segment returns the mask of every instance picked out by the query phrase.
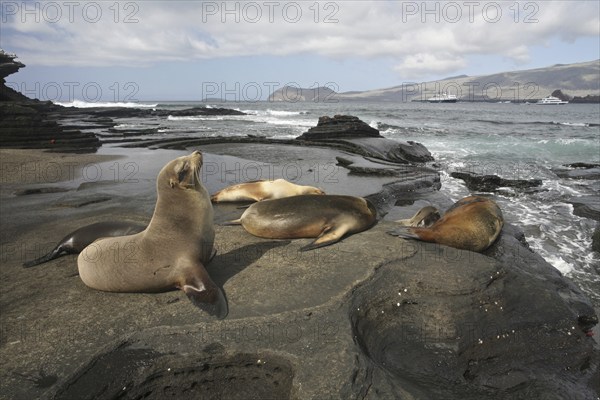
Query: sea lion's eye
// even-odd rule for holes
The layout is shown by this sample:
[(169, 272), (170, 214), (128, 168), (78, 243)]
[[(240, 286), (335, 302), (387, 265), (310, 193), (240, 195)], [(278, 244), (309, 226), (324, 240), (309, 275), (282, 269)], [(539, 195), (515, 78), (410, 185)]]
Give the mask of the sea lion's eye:
[(179, 171), (178, 175), (178, 178), (179, 182), (183, 182), (185, 179), (187, 175), (189, 170), (187, 167), (187, 165), (186, 165)]

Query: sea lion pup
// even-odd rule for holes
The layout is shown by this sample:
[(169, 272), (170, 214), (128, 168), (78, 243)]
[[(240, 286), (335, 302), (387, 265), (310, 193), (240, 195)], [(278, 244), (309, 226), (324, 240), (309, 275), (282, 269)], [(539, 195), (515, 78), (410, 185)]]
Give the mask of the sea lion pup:
[(275, 239), (316, 238), (312, 243), (301, 248), (302, 252), (332, 244), (340, 240), (344, 235), (356, 233), (366, 230), (373, 226), (376, 221), (376, 209), (368, 200), (359, 197), (335, 195), (316, 196), (312, 195), (300, 195), (281, 199), (267, 200), (252, 204), (242, 215), (240, 219), (226, 223), (230, 225), (241, 224), (248, 232), (258, 237)]
[(263, 180), (255, 181), (233, 185), (216, 192), (211, 198), (211, 202), (230, 202), (253, 201), (260, 201), (270, 199), (276, 199), (299, 195), (324, 195), (325, 193), (320, 189), (315, 187), (298, 185), (287, 181), (284, 179), (277, 179), (272, 181), (268, 180)]
[(487, 198), (478, 196), (469, 196), (458, 201), (437, 221), (429, 227), (400, 227), (387, 233), (404, 238), (437, 243), (461, 249), (481, 252), (489, 247), (497, 238), (503, 228), (503, 218), (501, 210), (495, 202)]
[(212, 281), (204, 267), (210, 260), (213, 252), (214, 237), (213, 210), (208, 193), (201, 183), (199, 171), (202, 165), (202, 154), (196, 151), (190, 155), (178, 158), (169, 162), (160, 172), (157, 178), (157, 201), (152, 219), (145, 230), (137, 234), (121, 237), (100, 239), (84, 249), (77, 258), (80, 277), (87, 286), (99, 290), (115, 292), (157, 292), (177, 288), (183, 290), (193, 303), (200, 308), (219, 318), (224, 318), (227, 314), (227, 304), (221, 289)]
[(397, 220), (396, 222), (403, 226), (420, 227), (428, 227), (441, 218), (438, 209), (432, 206), (427, 206), (420, 209), (412, 218), (408, 219)]
[(66, 254), (78, 254), (86, 247), (98, 239), (106, 237), (114, 237), (134, 234), (143, 231), (146, 225), (125, 221), (104, 221), (85, 226), (78, 229), (65, 236), (54, 248), (54, 249), (42, 257), (29, 261), (23, 263), (23, 267), (28, 268), (54, 259)]

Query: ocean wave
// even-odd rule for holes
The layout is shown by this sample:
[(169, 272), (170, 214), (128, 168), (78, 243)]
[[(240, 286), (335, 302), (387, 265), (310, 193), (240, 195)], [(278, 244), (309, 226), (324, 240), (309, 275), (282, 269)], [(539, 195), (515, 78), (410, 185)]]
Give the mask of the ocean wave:
[(270, 109), (262, 110), (245, 110), (235, 109), (250, 115), (264, 116), (285, 117), (289, 116), (306, 115), (310, 113), (307, 111), (297, 111), (275, 110)]
[(560, 125), (558, 126), (580, 127), (596, 127), (600, 124), (591, 123), (579, 122), (571, 122), (567, 121), (563, 122), (559, 121), (509, 121), (493, 120), (481, 119), (477, 119), (472, 122), (477, 122), (490, 124), (495, 125), (548, 125), (553, 126)]
[(75, 101), (65, 103), (61, 102), (55, 102), (55, 104), (65, 107), (87, 108), (108, 107), (135, 108), (156, 108), (159, 104), (149, 104), (130, 102), (87, 102), (79, 100), (73, 100)]

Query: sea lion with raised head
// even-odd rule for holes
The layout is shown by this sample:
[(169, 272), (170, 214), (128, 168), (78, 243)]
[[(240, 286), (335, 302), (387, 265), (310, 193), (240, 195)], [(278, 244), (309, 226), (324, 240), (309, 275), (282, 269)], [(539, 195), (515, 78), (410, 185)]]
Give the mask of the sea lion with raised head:
[(332, 244), (340, 240), (343, 236), (360, 232), (368, 229), (376, 223), (376, 208), (367, 200), (363, 198), (350, 196), (330, 195), (317, 196), (311, 195), (301, 195), (279, 199), (262, 201), (251, 205), (242, 215), (240, 219), (227, 223), (231, 225), (240, 224), (250, 233), (258, 237), (275, 239), (316, 238), (312, 243), (301, 248), (302, 252)]
[(258, 201), (283, 198), (292, 196), (303, 195), (324, 195), (325, 193), (320, 189), (315, 187), (299, 185), (292, 183), (284, 179), (277, 179), (275, 180), (264, 180), (248, 182), (234, 185), (225, 188), (215, 193), (211, 198), (211, 202), (231, 202), (254, 201)]
[(137, 234), (121, 237), (100, 239), (84, 249), (77, 258), (80, 277), (87, 286), (98, 290), (114, 292), (157, 292), (177, 288), (181, 289), (196, 306), (220, 318), (227, 316), (227, 303), (221, 290), (210, 278), (205, 267), (212, 257), (214, 240), (213, 210), (208, 193), (201, 182), (199, 172), (202, 165), (202, 154), (196, 151), (189, 155), (173, 160), (163, 167), (157, 178), (157, 201), (152, 219), (145, 230)]
[(407, 239), (414, 239), (442, 244), (460, 249), (482, 252), (490, 246), (498, 237), (503, 227), (503, 218), (501, 210), (493, 200), (479, 196), (469, 196), (458, 201), (452, 206), (447, 211), (443, 216), (429, 227), (399, 227), (387, 233)]
[(139, 223), (124, 221), (104, 221), (85, 226), (74, 231), (64, 237), (54, 248), (54, 249), (45, 255), (34, 260), (28, 261), (23, 263), (23, 267), (31, 267), (54, 259), (66, 254), (78, 254), (86, 247), (98, 239), (106, 237), (114, 237), (134, 234), (142, 231), (147, 226)]
[(438, 209), (432, 206), (427, 206), (420, 209), (412, 218), (408, 219), (397, 220), (396, 222), (403, 226), (420, 227), (427, 227), (431, 225), (439, 219), (440, 215)]

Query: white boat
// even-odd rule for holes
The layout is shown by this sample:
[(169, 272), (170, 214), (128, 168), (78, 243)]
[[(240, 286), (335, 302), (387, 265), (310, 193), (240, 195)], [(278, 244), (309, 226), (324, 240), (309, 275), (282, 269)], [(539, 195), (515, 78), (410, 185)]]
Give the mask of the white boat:
[(552, 96), (548, 96), (538, 101), (536, 104), (545, 105), (558, 105), (567, 104), (570, 102), (561, 100), (559, 98)]
[(454, 103), (458, 100), (456, 95), (455, 95), (444, 93), (440, 94), (436, 94), (432, 97), (428, 98), (427, 101), (431, 103)]

